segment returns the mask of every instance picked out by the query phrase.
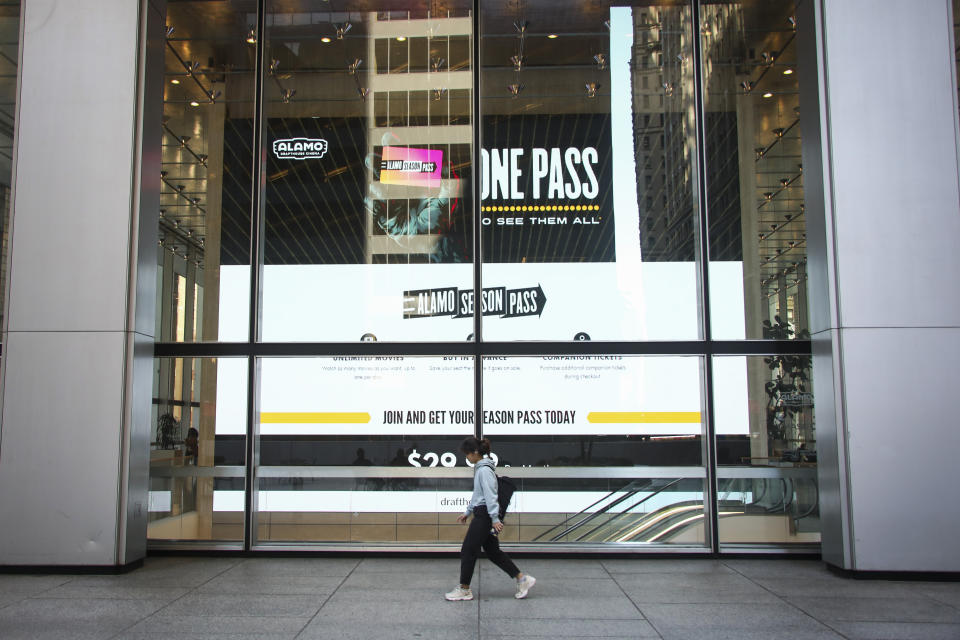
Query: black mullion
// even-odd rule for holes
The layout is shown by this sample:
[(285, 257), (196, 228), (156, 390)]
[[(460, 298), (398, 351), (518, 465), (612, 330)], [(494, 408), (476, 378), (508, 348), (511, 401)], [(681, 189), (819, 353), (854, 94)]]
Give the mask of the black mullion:
[(257, 34), (255, 72), (255, 101), (253, 131), (253, 153), (251, 173), (251, 189), (250, 254), (251, 264), (250, 285), (249, 330), (246, 356), (248, 361), (245, 481), (245, 504), (243, 549), (249, 552), (253, 542), (257, 508), (257, 492), (254, 484), (259, 448), (254, 427), (258, 422), (258, 392), (257, 358), (252, 347), (259, 339), (260, 309), (260, 292), (263, 256), (262, 230), (263, 220), (263, 184), (265, 159), (262, 152), (263, 144), (263, 111), (265, 55), (266, 50), (265, 7), (266, 0), (257, 0)]
[[(697, 173), (699, 213), (699, 230), (700, 236), (698, 256), (700, 264), (703, 336), (707, 346), (712, 346), (711, 313), (709, 291), (709, 220), (706, 169), (707, 156), (706, 143), (705, 101), (704, 96), (702, 46), (700, 31), (700, 4), (698, 0), (690, 0), (693, 30), (692, 38), (694, 78), (694, 99), (697, 146)], [(704, 388), (706, 427), (704, 442), (704, 451), (707, 469), (707, 496), (710, 520), (709, 530), (711, 551), (715, 554), (719, 554), (719, 519), (718, 514), (716, 444), (713, 386), (713, 362), (711, 349), (707, 349), (704, 355)]]
[(473, 126), (472, 196), (473, 204), (473, 223), (474, 311), (473, 317), (474, 329), (473, 352), (475, 367), (474, 376), (475, 436), (479, 438), (483, 437), (482, 429), (483, 401), (482, 395), (483, 379), (482, 307), (482, 272), (481, 211), (480, 167), (482, 144), (482, 128), (480, 80), (481, 57), (480, 44), (480, 1), (473, 2), (472, 62), (471, 67), (474, 82), (473, 93), (473, 113), (471, 119)]

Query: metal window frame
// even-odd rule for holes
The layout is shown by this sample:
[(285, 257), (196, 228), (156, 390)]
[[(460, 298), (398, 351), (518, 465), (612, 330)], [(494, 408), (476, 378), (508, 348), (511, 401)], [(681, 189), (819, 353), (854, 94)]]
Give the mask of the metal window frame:
[[(717, 466), (715, 422), (713, 356), (809, 355), (812, 350), (810, 340), (712, 340), (709, 280), (709, 212), (707, 204), (706, 133), (700, 6), (705, 0), (685, 0), (691, 13), (693, 62), (695, 71), (694, 96), (697, 147), (695, 172), (696, 252), (701, 336), (700, 340), (641, 342), (612, 341), (562, 342), (552, 341), (520, 342), (483, 342), (480, 304), (474, 305), (474, 342), (360, 342), (356, 343), (318, 342), (260, 343), (262, 289), (265, 173), (264, 126), (264, 86), (269, 37), (266, 27), (267, 0), (257, 0), (254, 155), (252, 159), (251, 214), (249, 335), (247, 342), (191, 343), (155, 343), (154, 358), (242, 357), (247, 359), (247, 421), (244, 466), (210, 472), (213, 477), (234, 477), (243, 468), (245, 492), (243, 550), (315, 551), (450, 551), (450, 545), (426, 544), (374, 544), (256, 543), (257, 490), (254, 481), (259, 477), (277, 477), (286, 470), (318, 475), (314, 477), (398, 476), (398, 469), (372, 467), (362, 471), (327, 466), (321, 471), (290, 467), (259, 467), (258, 407), (259, 399), (259, 360), (264, 357), (379, 356), (390, 355), (427, 356), (471, 356), (474, 360), (475, 436), (482, 436), (482, 359), (489, 356), (588, 355), (665, 356), (697, 356), (702, 358), (701, 396), (704, 408), (703, 465), (682, 469), (705, 479), (705, 508), (709, 517), (705, 529), (707, 545), (693, 547), (612, 543), (551, 548), (534, 545), (510, 545), (518, 551), (593, 553), (651, 550), (718, 555), (722, 553), (718, 535), (717, 479), (733, 472)], [(483, 136), (480, 124), (482, 67), (481, 0), (473, 0), (471, 41), (473, 89), (471, 121), (474, 153), (472, 168), (475, 185)], [(681, 471), (674, 467), (583, 468), (559, 467), (541, 470), (519, 468), (510, 472), (517, 476), (553, 478), (600, 477), (637, 477)], [(477, 300), (482, 286), (481, 235), (474, 219), (473, 250), (474, 295)], [(238, 545), (213, 540), (187, 544), (175, 542), (151, 543), (151, 547), (166, 549), (185, 548), (236, 549)], [(473, 189), (475, 219), (480, 209), (480, 189)], [(401, 475), (423, 475), (427, 470), (404, 470)], [(430, 477), (447, 476), (438, 469), (429, 469)], [(779, 553), (781, 549), (763, 547), (764, 552)]]

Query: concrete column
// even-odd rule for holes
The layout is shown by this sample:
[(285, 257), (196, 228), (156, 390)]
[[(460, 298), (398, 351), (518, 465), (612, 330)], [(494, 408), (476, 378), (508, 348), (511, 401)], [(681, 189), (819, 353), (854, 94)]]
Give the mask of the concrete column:
[(15, 174), (9, 262), (9, 304), (3, 329), (0, 481), (0, 565), (126, 565), (145, 555), (153, 341), (154, 337), (160, 156), (159, 139), (150, 126), (142, 137), (143, 123), (159, 123), (162, 97), (164, 2), (155, 0), (101, 0), (94, 11), (85, 3), (44, 0), (24, 0), (18, 111), (14, 157)]
[(957, 91), (950, 1), (944, 0), (832, 0), (806, 0), (798, 6), (801, 99), (804, 121), (803, 159), (809, 246), (810, 320), (813, 337), (823, 548), (823, 558), (832, 565), (858, 571), (960, 571), (956, 538), (960, 514), (950, 490), (960, 484), (960, 431), (956, 427), (957, 364), (960, 358), (960, 255), (955, 248), (960, 235)]

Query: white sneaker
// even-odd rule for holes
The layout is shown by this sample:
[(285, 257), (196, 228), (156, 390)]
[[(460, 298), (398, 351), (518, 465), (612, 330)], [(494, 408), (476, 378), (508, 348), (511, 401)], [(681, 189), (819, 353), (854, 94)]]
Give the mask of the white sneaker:
[(474, 596), (471, 589), (458, 586), (453, 590), (445, 594), (445, 599), (449, 601), (453, 601), (472, 600)]
[(517, 581), (517, 588), (515, 596), (516, 599), (522, 599), (526, 597), (529, 591), (536, 583), (536, 579), (530, 575), (525, 575), (522, 579)]

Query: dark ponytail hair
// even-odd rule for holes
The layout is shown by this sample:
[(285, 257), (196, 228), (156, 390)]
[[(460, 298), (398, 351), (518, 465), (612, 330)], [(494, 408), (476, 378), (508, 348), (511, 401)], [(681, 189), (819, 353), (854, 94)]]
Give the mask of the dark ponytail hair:
[(489, 455), (491, 448), (491, 442), (487, 439), (478, 439), (474, 436), (470, 436), (463, 440), (460, 449), (464, 454), (473, 453), (478, 453), (482, 455)]

